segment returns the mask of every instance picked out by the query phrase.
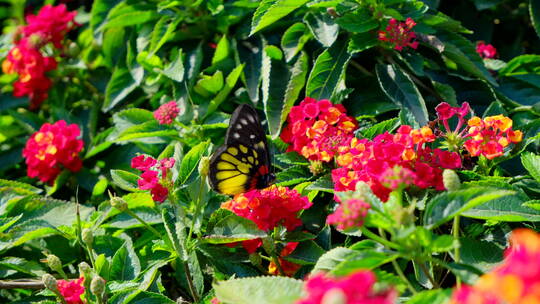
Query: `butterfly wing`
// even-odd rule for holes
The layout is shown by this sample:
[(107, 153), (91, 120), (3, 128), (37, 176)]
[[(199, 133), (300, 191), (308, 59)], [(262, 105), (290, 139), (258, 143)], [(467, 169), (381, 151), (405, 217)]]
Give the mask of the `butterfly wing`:
[(256, 111), (252, 106), (245, 104), (239, 106), (234, 112), (230, 120), (229, 127), (227, 131), (224, 145), (217, 149), (211, 159), (209, 175), (211, 185), (216, 191), (224, 194), (233, 195), (245, 192), (253, 188), (263, 187), (267, 184), (270, 161), (265, 134), (262, 127)]

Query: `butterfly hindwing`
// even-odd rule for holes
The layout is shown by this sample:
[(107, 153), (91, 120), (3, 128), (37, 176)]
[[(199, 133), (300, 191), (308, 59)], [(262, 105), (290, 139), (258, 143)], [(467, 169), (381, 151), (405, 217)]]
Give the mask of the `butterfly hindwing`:
[(268, 173), (270, 164), (265, 135), (257, 114), (254, 108), (248, 105), (241, 105), (236, 109), (231, 118), (224, 145), (217, 149), (211, 159), (209, 176), (212, 187), (220, 193), (232, 195), (245, 192), (251, 189), (264, 187), (268, 184), (270, 175)]

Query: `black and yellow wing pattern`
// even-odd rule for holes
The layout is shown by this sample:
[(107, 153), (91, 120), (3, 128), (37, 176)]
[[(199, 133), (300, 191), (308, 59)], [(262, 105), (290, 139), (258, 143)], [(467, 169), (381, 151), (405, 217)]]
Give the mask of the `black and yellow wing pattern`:
[(209, 177), (212, 188), (221, 194), (233, 195), (245, 192), (257, 188), (265, 188), (272, 182), (274, 178), (270, 171), (270, 160), (265, 133), (263, 129), (256, 110), (250, 105), (244, 104), (237, 107), (232, 115), (226, 135), (225, 140), (225, 144), (217, 149), (210, 161)]

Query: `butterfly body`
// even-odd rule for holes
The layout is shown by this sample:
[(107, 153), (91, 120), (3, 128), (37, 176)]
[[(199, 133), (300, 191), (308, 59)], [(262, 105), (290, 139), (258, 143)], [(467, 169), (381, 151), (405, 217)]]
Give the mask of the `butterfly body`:
[(210, 163), (209, 178), (212, 188), (218, 192), (229, 195), (233, 195), (255, 189), (264, 188), (270, 185), (274, 179), (274, 175), (270, 173), (270, 156), (268, 150), (265, 133), (262, 128), (257, 112), (251, 105), (244, 104), (237, 107), (231, 117), (229, 127), (226, 134), (224, 145), (218, 148), (211, 158)]

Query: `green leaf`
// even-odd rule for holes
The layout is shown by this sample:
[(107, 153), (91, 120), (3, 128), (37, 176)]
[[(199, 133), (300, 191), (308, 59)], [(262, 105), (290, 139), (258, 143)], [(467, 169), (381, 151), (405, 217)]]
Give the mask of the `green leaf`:
[(300, 242), (295, 249), (291, 254), (285, 257), (286, 260), (296, 263), (296, 264), (307, 265), (315, 264), (318, 260), (326, 251), (313, 241), (309, 240), (309, 241)]
[(184, 184), (191, 176), (197, 169), (197, 165), (202, 157), (207, 151), (209, 143), (210, 142), (206, 141), (202, 142), (195, 146), (186, 154), (182, 160), (179, 173), (178, 180), (179, 184)]
[(405, 72), (395, 65), (386, 65), (378, 64), (376, 67), (377, 77), (381, 88), (392, 101), (401, 107), (409, 110), (412, 114), (420, 126), (424, 126), (429, 120), (426, 106), (423, 98), (413, 81)]
[(275, 155), (275, 157), (277, 160), (286, 164), (293, 165), (302, 165), (306, 166), (310, 164), (309, 163), (308, 160), (296, 152), (291, 152), (283, 153)]
[(353, 54), (358, 53), (371, 48), (378, 45), (378, 41), (375, 37), (375, 36), (370, 33), (362, 33), (358, 34), (352, 35), (347, 47), (348, 53)]
[(264, 231), (260, 230), (254, 222), (245, 218), (236, 215), (231, 213), (220, 220), (219, 220), (204, 239), (206, 242), (216, 244), (221, 244), (266, 237), (268, 234)]
[(536, 74), (540, 72), (540, 55), (522, 55), (513, 58), (507, 63), (505, 67), (497, 73), (501, 76), (509, 76), (521, 74), (529, 74), (531, 73)]
[(254, 34), (264, 28), (272, 24), (278, 20), (284, 17), (305, 4), (309, 0), (262, 0), (256, 10), (254, 14), (252, 19), (250, 36)]
[(134, 250), (131, 240), (127, 240), (124, 244), (115, 254), (112, 261), (110, 272), (110, 279), (115, 280), (125, 281), (134, 280), (138, 276), (141, 270), (139, 259)]
[(297, 166), (292, 166), (276, 174), (276, 178), (277, 184), (281, 186), (289, 186), (297, 184), (309, 180), (312, 175), (311, 174), (306, 166), (296, 165)]
[(490, 241), (467, 238), (460, 238), (460, 262), (474, 266), (479, 269), (486, 272), (492, 269), (492, 268), (503, 260), (503, 249), (498, 245)]
[(339, 41), (319, 55), (315, 62), (314, 66), (310, 73), (307, 84), (306, 91), (306, 96), (320, 100), (321, 99), (331, 99), (334, 95), (338, 87), (338, 83), (344, 78), (345, 71), (351, 55), (347, 50), (347, 43), (344, 41)]
[(184, 74), (185, 74), (182, 55), (182, 50), (180, 49), (176, 51), (174, 51), (173, 60), (166, 66), (165, 67), (162, 74), (173, 80), (177, 82), (182, 82), (184, 79)]
[(322, 271), (329, 272), (333, 270), (340, 264), (345, 261), (350, 257), (358, 253), (358, 251), (342, 247), (337, 247), (322, 255), (317, 262), (312, 271), (312, 273), (317, 273), (315, 272)]
[(236, 84), (244, 68), (244, 64), (243, 64), (236, 67), (226, 78), (224, 87), (221, 89), (214, 99), (211, 100), (208, 106), (207, 112), (205, 116), (206, 117), (216, 111), (221, 103), (223, 103)]
[(306, 188), (306, 190), (315, 190), (327, 192), (332, 193), (334, 192), (334, 186), (330, 173), (319, 178)]
[(318, 14), (310, 13), (304, 16), (304, 22), (307, 23), (308, 27), (313, 35), (324, 47), (328, 47), (332, 46), (338, 37), (339, 31), (339, 27), (334, 21), (328, 14)]
[(530, 0), (529, 5), (529, 9), (531, 21), (536, 32), (539, 37), (540, 37), (540, 4), (538, 1), (534, 0)]
[(356, 33), (362, 33), (367, 32), (376, 28), (379, 26), (379, 22), (373, 18), (372, 14), (367, 7), (363, 7), (359, 9), (352, 12), (347, 13), (337, 18), (335, 22), (342, 28), (349, 32)]
[(418, 293), (410, 298), (407, 302), (407, 304), (422, 304), (426, 303), (435, 304), (443, 304), (447, 303), (450, 299), (453, 291), (453, 289), (437, 289), (433, 290), (425, 290)]
[(278, 303), (283, 304), (292, 304), (302, 296), (303, 282), (295, 279), (283, 277), (254, 277), (250, 278), (234, 279), (226, 281), (220, 281), (212, 285), (219, 301), (224, 303), (247, 304), (274, 304)]
[(460, 215), (472, 208), (489, 202), (498, 198), (514, 194), (514, 191), (504, 190), (487, 187), (471, 187), (471, 188), (455, 191), (442, 193), (434, 197), (427, 205), (424, 217), (424, 225), (429, 228), (433, 229), (450, 220), (455, 216)]
[(164, 16), (157, 22), (152, 33), (152, 37), (151, 37), (149, 50), (151, 55), (157, 53), (162, 46), (167, 42), (171, 40), (174, 36), (175, 31), (178, 25), (184, 18), (180, 16), (173, 18), (168, 17), (170, 16)]
[(195, 92), (196, 92), (204, 97), (209, 97), (213, 95), (218, 93), (223, 87), (224, 83), (223, 74), (221, 71), (216, 71), (212, 76), (204, 75), (202, 77), (196, 84), (194, 88)]
[(444, 31), (440, 31), (437, 36), (444, 45), (443, 55), (447, 57), (454, 62), (465, 71), (479, 78), (487, 81), (494, 86), (498, 86), (495, 80), (490, 73), (485, 67), (482, 59), (476, 52), (475, 46), (467, 39), (457, 34)]
[(111, 169), (111, 176), (113, 180), (113, 183), (122, 189), (128, 191), (139, 191), (138, 188), (138, 183), (139, 175), (126, 171), (117, 169), (113, 169), (112, 171)]
[(127, 97), (137, 86), (135, 81), (127, 68), (123, 67), (117, 66), (114, 70), (105, 90), (105, 99), (102, 108), (102, 110), (106, 112), (110, 110)]
[(265, 113), (268, 123), (270, 134), (274, 139), (279, 136), (282, 124), (286, 119), (289, 112), (304, 86), (307, 72), (308, 60), (304, 52), (298, 58), (291, 69), (286, 65), (284, 61), (280, 60), (272, 60), (266, 53), (263, 54), (262, 73), (262, 97)]
[(521, 161), (523, 165), (525, 168), (529, 173), (536, 181), (540, 182), (540, 155), (537, 155), (529, 152), (525, 152), (521, 154)]
[(151, 5), (138, 4), (134, 5), (129, 5), (125, 2), (122, 3), (109, 12), (106, 23), (104, 23), (103, 29), (130, 26), (145, 23), (153, 20), (159, 18), (159, 15)]
[(90, 26), (95, 35), (100, 28), (101, 28), (109, 13), (117, 4), (123, 1), (121, 0), (97, 0), (93, 2), (90, 14)]
[(400, 123), (398, 118), (391, 118), (393, 119), (386, 120), (378, 123), (368, 128), (364, 129), (360, 129), (360, 133), (365, 137), (369, 139), (373, 139), (374, 137), (387, 131), (391, 132), (396, 129), (399, 125)]
[(188, 254), (185, 248), (184, 244), (186, 236), (185, 230), (185, 226), (180, 218), (179, 219), (178, 212), (179, 212), (178, 207), (172, 206), (170, 207), (166, 207), (162, 209), (162, 217), (166, 232), (170, 242), (177, 254), (179, 259), (185, 262), (188, 258)]
[(303, 48), (304, 44), (312, 37), (307, 30), (306, 24), (298, 22), (294, 24), (287, 29), (283, 35), (281, 39), (281, 47), (285, 55), (286, 62), (290, 62)]
[(335, 275), (340, 276), (344, 276), (349, 274), (360, 269), (374, 269), (389, 262), (396, 259), (398, 256), (397, 254), (393, 254), (385, 253), (373, 250), (364, 250), (360, 251), (355, 251), (353, 254), (347, 255), (345, 259), (334, 267), (330, 272)]
[(246, 87), (250, 100), (256, 104), (259, 100), (259, 96), (261, 80), (261, 73), (263, 57), (263, 44), (262, 39), (257, 38), (254, 43), (254, 47), (249, 47), (241, 45), (237, 45), (239, 56), (243, 59), (245, 66), (243, 73), (242, 81), (245, 81)]

